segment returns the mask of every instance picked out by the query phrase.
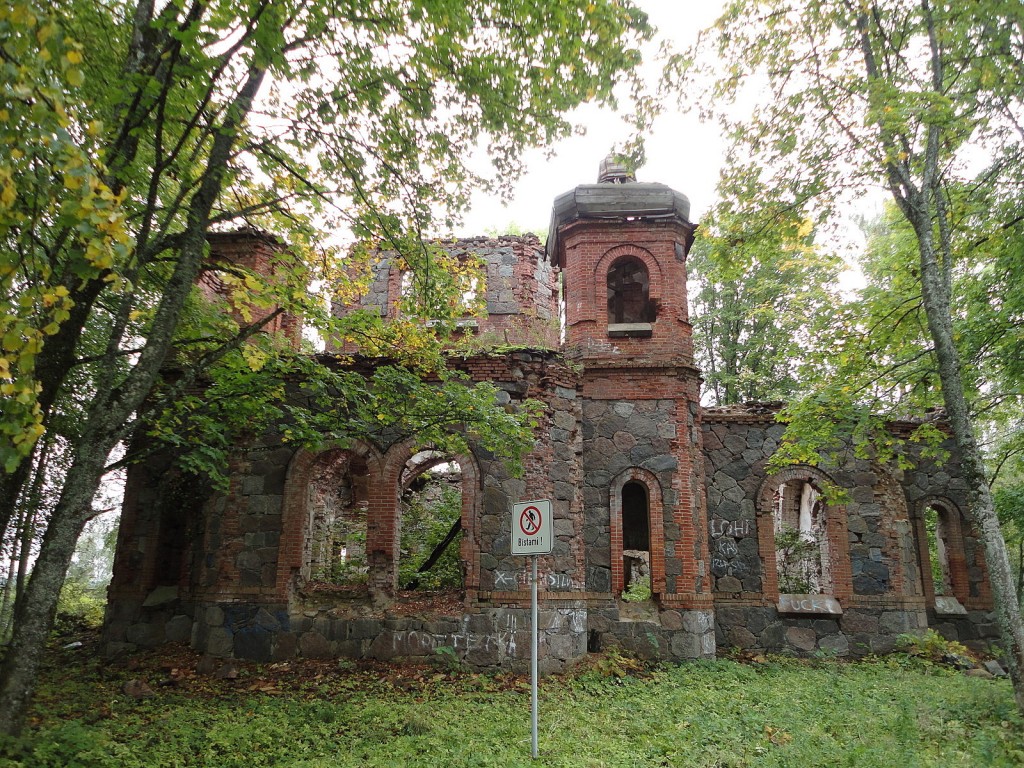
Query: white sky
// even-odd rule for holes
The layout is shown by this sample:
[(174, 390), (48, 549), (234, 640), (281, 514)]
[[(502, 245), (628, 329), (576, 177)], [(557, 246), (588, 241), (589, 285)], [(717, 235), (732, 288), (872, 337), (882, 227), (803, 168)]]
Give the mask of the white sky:
[[(471, 210), (455, 234), (463, 236), (482, 235), (487, 229), (503, 231), (511, 224), (539, 234), (546, 233), (554, 197), (581, 184), (597, 182), (598, 165), (614, 144), (628, 137), (628, 127), (613, 112), (586, 106), (573, 115), (574, 120), (587, 126), (587, 135), (570, 137), (556, 145), (553, 159), (538, 150), (526, 154), (527, 172), (515, 188), (514, 198), (505, 206), (497, 199), (481, 199)], [(664, 183), (687, 196), (691, 203), (691, 220), (698, 224), (712, 203), (724, 149), (715, 125), (700, 124), (695, 112), (685, 113), (675, 111), (660, 116), (647, 137), (647, 164), (637, 170), (637, 181)], [(658, 77), (658, 66), (652, 59), (661, 39), (669, 39), (678, 51), (695, 42), (699, 31), (713, 23), (721, 11), (723, 0), (638, 0), (637, 4), (646, 11), (659, 31), (657, 40), (645, 54), (645, 64), (652, 78)]]

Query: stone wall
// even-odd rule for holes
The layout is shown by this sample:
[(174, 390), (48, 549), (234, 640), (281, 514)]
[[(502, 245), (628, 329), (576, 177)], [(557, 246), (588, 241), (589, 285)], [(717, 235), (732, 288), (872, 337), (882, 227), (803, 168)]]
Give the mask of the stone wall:
[[(921, 456), (920, 448), (911, 443), (906, 449), (915, 469), (908, 471), (857, 457), (852, 450), (841, 451), (817, 467), (791, 467), (768, 476), (765, 465), (778, 446), (785, 428), (773, 419), (777, 408), (752, 405), (706, 410), (703, 417), (705, 466), (718, 641), (720, 647), (775, 652), (859, 655), (892, 651), (897, 635), (936, 626), (948, 636), (980, 644), (992, 635), (991, 600), (973, 529), (964, 518), (955, 542), (952, 565), (963, 573), (962, 585), (968, 609), (955, 616), (936, 614), (935, 597), (923, 575), (929, 571), (921, 509), (938, 495), (949, 508), (967, 508), (958, 463), (953, 458), (940, 465)], [(781, 596), (776, 564), (773, 494), (780, 484), (799, 480), (821, 486), (834, 485), (844, 498), (825, 507), (826, 533), (823, 542), (830, 571), (829, 590), (824, 596)], [(906, 437), (913, 425), (895, 425)]]
[(615, 479), (632, 468), (647, 470), (655, 481), (648, 490), (661, 513), (659, 520), (653, 520), (650, 532), (652, 543), (660, 538), (662, 545), (660, 566), (654, 563), (656, 553), (652, 552), (652, 577), (656, 580), (659, 566), (664, 580), (664, 587), (657, 591), (674, 593), (681, 569), (674, 554), (681, 532), (673, 514), (678, 500), (673, 484), (680, 464), (673, 450), (673, 440), (677, 434), (677, 401), (668, 399), (642, 401), (604, 400), (588, 399), (583, 408), (583, 446), (586, 472), (584, 482), (585, 525), (582, 536), (586, 546), (586, 569), (587, 591), (610, 594), (613, 590), (613, 573), (618, 574), (614, 584), (621, 590), (623, 564), (613, 561), (611, 526), (612, 490)]
[(841, 615), (822, 614), (801, 616), (781, 614), (776, 605), (738, 601), (717, 601), (716, 606), (716, 640), (720, 651), (738, 650), (809, 656), (815, 655), (860, 657), (871, 654), (885, 654), (895, 650), (897, 636), (907, 633), (919, 633), (928, 627), (924, 612), (908, 610), (897, 601), (889, 605), (866, 605), (844, 610)]
[[(534, 234), (520, 236), (480, 237), (443, 241), (438, 244), (454, 257), (461, 259), (475, 258), (482, 262), (482, 283), (479, 287), (485, 300), (486, 314), (482, 317), (467, 317), (462, 325), (463, 333), (479, 337), (478, 345), (503, 346), (515, 345), (551, 349), (559, 347), (558, 286), (559, 270), (546, 260), (542, 246)], [(399, 254), (393, 251), (381, 251), (372, 265), (369, 285), (354, 306), (335, 302), (332, 311), (339, 316), (356, 309), (371, 309), (386, 317), (396, 317), (401, 290), (402, 274), (395, 264)], [(330, 351), (357, 352), (356, 346), (327, 344)]]
[[(311, 602), (300, 611), (285, 606), (258, 606), (239, 604), (210, 604), (200, 608), (191, 644), (211, 656), (245, 658), (261, 661), (280, 661), (298, 656), (308, 658), (364, 658), (391, 661), (451, 658), (471, 668), (525, 672), (530, 660), (530, 611), (525, 609), (496, 608), (450, 615), (401, 616), (354, 611), (354, 615), (339, 615), (337, 604), (317, 606)], [(577, 605), (541, 609), (538, 614), (538, 665), (545, 674), (562, 670), (586, 653), (586, 608)]]
[(590, 613), (588, 646), (590, 651), (597, 652), (618, 648), (644, 659), (680, 661), (714, 657), (716, 652), (715, 619), (713, 610), (692, 610), (660, 609), (652, 603), (640, 604), (617, 602), (601, 608), (592, 608)]

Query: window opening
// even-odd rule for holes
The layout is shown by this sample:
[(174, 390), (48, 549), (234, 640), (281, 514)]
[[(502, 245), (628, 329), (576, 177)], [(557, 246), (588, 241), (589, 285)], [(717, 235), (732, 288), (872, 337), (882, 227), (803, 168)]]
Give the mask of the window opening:
[(635, 594), (646, 588), (649, 597), (651, 580), (650, 563), (650, 524), (648, 496), (646, 486), (632, 480), (624, 485), (621, 492), (622, 518), (623, 574), (625, 592)]
[(945, 511), (933, 505), (925, 509), (924, 518), (928, 549), (931, 577), (935, 596), (952, 596), (953, 592), (951, 584), (948, 557), (948, 526)]
[(463, 496), (461, 466), (449, 457), (434, 451), (424, 451), (413, 456), (406, 465), (402, 480), (404, 490), (401, 502), (399, 584), (402, 589), (441, 590), (461, 589), (464, 584), (464, 571), (460, 553), (460, 544), (463, 536), (461, 523)]
[(773, 496), (773, 511), (778, 582), (779, 592), (783, 594), (828, 594), (832, 589), (825, 521), (825, 507), (820, 492), (811, 481), (794, 480), (779, 486)]
[(646, 266), (639, 260), (632, 258), (616, 261), (610, 268), (607, 276), (608, 320), (609, 325), (650, 323), (655, 320), (654, 306), (649, 298), (649, 275)]
[(314, 465), (309, 488), (310, 516), (304, 555), (304, 575), (309, 580), (343, 586), (354, 586), (366, 584), (370, 575), (366, 549), (368, 498), (368, 471), (363, 458), (340, 451), (332, 451), (321, 456)]

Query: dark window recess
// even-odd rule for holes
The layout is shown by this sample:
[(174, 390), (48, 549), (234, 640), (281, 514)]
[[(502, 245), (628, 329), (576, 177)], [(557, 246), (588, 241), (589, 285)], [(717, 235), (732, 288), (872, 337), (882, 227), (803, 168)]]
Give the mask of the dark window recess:
[(625, 484), (622, 490), (622, 515), (623, 549), (630, 550), (649, 551), (650, 547), (648, 504), (646, 489), (641, 483), (630, 482)]
[(637, 259), (627, 258), (614, 263), (608, 272), (607, 281), (608, 305), (608, 324), (612, 325), (650, 323), (655, 320), (655, 308), (649, 297), (649, 274), (644, 264)]

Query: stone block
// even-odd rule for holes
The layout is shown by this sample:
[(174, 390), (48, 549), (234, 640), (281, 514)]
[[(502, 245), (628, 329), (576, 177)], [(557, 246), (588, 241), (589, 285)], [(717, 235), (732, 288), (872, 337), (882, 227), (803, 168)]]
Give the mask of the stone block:
[(143, 647), (154, 647), (165, 641), (164, 634), (161, 628), (150, 623), (138, 623), (126, 627), (125, 636), (126, 641), (136, 646)]
[(313, 630), (302, 634), (299, 639), (299, 652), (302, 657), (316, 659), (327, 659), (333, 656), (331, 645), (325, 636), (317, 631)]
[(669, 649), (673, 657), (681, 659), (696, 659), (702, 657), (702, 647), (700, 637), (686, 633), (674, 633), (670, 641)]
[(840, 621), (842, 630), (847, 633), (852, 633), (873, 634), (879, 632), (879, 620), (877, 616), (860, 611), (847, 611)]
[(745, 627), (739, 626), (735, 626), (727, 629), (723, 634), (724, 645), (744, 649), (755, 647), (757, 643), (757, 637), (749, 630)]
[(164, 630), (165, 637), (168, 642), (183, 643), (189, 642), (191, 638), (193, 622), (192, 618), (184, 614), (179, 614), (172, 617), (167, 623)]
[(732, 576), (724, 576), (716, 580), (716, 587), (717, 591), (731, 593), (738, 593), (742, 591), (742, 584), (740, 580)]
[(848, 530), (853, 533), (860, 534), (864, 534), (868, 532), (868, 526), (862, 517), (858, 515), (851, 515), (848, 519)]
[(272, 661), (284, 661), (295, 657), (298, 648), (297, 635), (293, 632), (281, 632), (275, 634), (272, 649)]
[(785, 646), (785, 635), (787, 627), (780, 622), (776, 622), (766, 627), (760, 634), (760, 642), (762, 647), (770, 651), (779, 650)]
[(234, 633), (233, 654), (235, 658), (248, 659), (260, 662), (268, 662), (272, 660), (272, 649), (273, 633), (253, 627)]
[(849, 639), (843, 634), (833, 634), (821, 638), (818, 642), (818, 647), (823, 651), (833, 653), (838, 656), (847, 656), (849, 653)]
[(494, 620), (490, 614), (472, 614), (465, 618), (466, 631), (478, 635), (489, 635), (495, 631)]
[(660, 613), (660, 617), (661, 625), (667, 630), (680, 630), (683, 625), (682, 615), (678, 611), (672, 610), (667, 610)]
[(712, 631), (714, 624), (714, 617), (711, 611), (689, 610), (682, 613), (683, 627), (685, 631), (695, 634), (704, 634)]
[(817, 636), (813, 629), (796, 627), (789, 627), (786, 632), (786, 640), (792, 646), (801, 651), (808, 652), (815, 649), (817, 642)]
[(919, 628), (918, 618), (914, 612), (906, 611), (884, 611), (879, 618), (879, 629), (882, 633), (887, 634), (896, 635), (911, 632)]
[[(344, 639), (353, 640), (374, 639), (382, 630), (382, 625), (378, 620), (370, 618), (357, 618), (348, 622), (347, 635)], [(452, 622), (453, 628), (451, 631), (454, 631), (454, 622)]]
[(871, 636), (870, 643), (871, 653), (878, 655), (883, 655), (891, 653), (896, 650), (896, 638), (891, 636), (879, 635)]
[(223, 627), (212, 627), (207, 635), (204, 651), (208, 655), (220, 658), (229, 657), (233, 651), (233, 634)]
[(569, 634), (560, 634), (548, 633), (545, 638), (545, 642), (547, 653), (556, 658), (563, 660), (567, 660), (574, 657), (574, 637)]
[(143, 607), (153, 607), (170, 604), (178, 600), (179, 596), (178, 587), (174, 586), (160, 586), (152, 590), (147, 596), (143, 603)]

